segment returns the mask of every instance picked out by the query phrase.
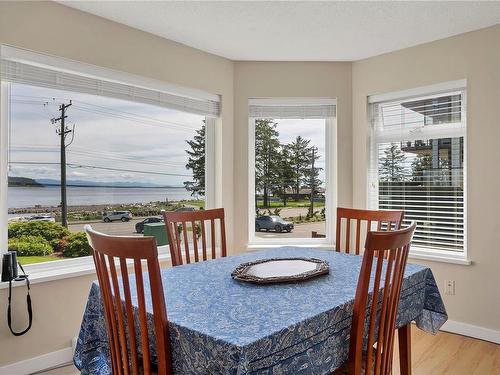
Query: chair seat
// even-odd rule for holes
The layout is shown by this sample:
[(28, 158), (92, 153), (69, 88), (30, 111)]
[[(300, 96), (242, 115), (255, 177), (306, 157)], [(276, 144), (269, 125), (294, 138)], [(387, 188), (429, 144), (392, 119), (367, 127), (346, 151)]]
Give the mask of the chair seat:
[[(331, 375), (349, 375), (348, 368), (348, 362), (346, 361), (341, 367), (334, 371)], [(362, 360), (362, 364), (361, 375), (365, 375), (366, 367), (367, 352), (363, 352)], [(374, 368), (375, 364), (376, 352), (376, 348), (373, 348), (372, 351), (373, 352), (372, 359), (372, 368)]]

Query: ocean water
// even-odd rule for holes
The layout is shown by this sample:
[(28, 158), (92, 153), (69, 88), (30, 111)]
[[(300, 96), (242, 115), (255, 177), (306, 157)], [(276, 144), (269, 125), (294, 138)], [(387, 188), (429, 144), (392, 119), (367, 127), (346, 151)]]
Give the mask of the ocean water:
[[(131, 203), (147, 203), (153, 201), (178, 200), (189, 199), (193, 198), (188, 191), (183, 188), (123, 188), (101, 187), (67, 187), (67, 197), (68, 205), (120, 204)], [(42, 187), (8, 187), (8, 208), (19, 208), (34, 207), (35, 205), (48, 206), (56, 206), (60, 204), (60, 186), (46, 186)]]

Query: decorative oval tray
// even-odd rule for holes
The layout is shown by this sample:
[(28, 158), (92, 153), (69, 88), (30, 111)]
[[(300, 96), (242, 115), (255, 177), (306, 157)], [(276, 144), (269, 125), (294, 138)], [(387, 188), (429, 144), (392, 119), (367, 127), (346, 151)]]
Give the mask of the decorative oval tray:
[(247, 282), (262, 284), (303, 281), (315, 277), (329, 273), (329, 267), (328, 262), (316, 258), (294, 257), (292, 258), (275, 258), (258, 260), (241, 264), (233, 271), (231, 275), (234, 279)]

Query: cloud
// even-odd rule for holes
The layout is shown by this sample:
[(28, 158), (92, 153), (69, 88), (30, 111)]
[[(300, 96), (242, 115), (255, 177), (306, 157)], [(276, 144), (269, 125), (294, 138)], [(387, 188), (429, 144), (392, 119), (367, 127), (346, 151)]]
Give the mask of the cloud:
[[(185, 150), (188, 146), (185, 141), (192, 138), (203, 123), (204, 117), (154, 106), (95, 96), (14, 84), (12, 90), (11, 117), (12, 121), (11, 138), (11, 161), (19, 162), (58, 163), (60, 159), (59, 146), (60, 139), (56, 133), (56, 126), (50, 122), (51, 117), (59, 117), (58, 105), (71, 99), (73, 104), (67, 111), (67, 123), (70, 128), (75, 127), (74, 141), (67, 149), (67, 162), (74, 165), (87, 165), (107, 168), (122, 169), (128, 171), (115, 171), (78, 167), (68, 168), (68, 176), (109, 181), (144, 181), (162, 184), (179, 185), (188, 178), (180, 176), (167, 176), (139, 173), (146, 171), (177, 174), (190, 174), (185, 167), (188, 157)], [(11, 173), (33, 178), (59, 178), (58, 165), (51, 167), (40, 165), (32, 165), (21, 168), (15, 163)]]

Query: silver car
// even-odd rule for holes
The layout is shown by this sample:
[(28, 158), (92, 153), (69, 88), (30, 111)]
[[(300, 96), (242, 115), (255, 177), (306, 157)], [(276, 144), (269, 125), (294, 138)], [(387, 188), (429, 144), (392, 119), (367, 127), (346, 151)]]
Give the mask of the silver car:
[(279, 233), (285, 231), (289, 233), (293, 230), (294, 226), (293, 222), (286, 221), (280, 217), (275, 215), (270, 216), (268, 215), (260, 216), (255, 218), (255, 230), (258, 232), (262, 230), (268, 231), (273, 230)]
[(130, 211), (114, 211), (109, 213), (105, 213), (103, 216), (103, 221), (106, 222), (118, 221), (119, 220), (123, 222), (126, 222), (132, 219), (132, 215)]
[(39, 215), (34, 215), (30, 217), (27, 218), (27, 221), (42, 221), (51, 222), (55, 222), (55, 218), (48, 214), (37, 214)]

